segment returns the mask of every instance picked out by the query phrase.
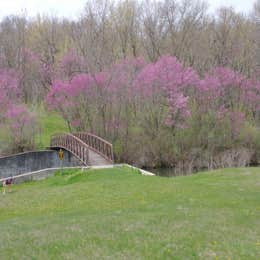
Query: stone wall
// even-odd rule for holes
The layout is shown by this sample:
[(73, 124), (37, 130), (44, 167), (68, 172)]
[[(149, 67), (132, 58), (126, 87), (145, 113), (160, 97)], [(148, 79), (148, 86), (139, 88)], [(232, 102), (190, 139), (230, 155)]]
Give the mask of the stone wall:
[[(45, 150), (47, 151), (42, 151), (28, 152), (14, 155), (6, 157), (0, 157), (0, 179), (25, 173), (29, 172), (36, 171), (43, 169), (50, 168), (60, 167), (60, 161), (58, 157), (57, 151), (51, 150)], [(70, 153), (66, 151), (64, 151), (63, 167), (68, 167), (81, 166), (82, 164), (77, 158)]]

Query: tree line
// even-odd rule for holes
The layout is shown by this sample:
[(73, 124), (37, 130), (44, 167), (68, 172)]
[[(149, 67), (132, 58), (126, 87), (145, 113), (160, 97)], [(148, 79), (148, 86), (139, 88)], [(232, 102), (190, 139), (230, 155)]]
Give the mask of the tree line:
[(172, 166), (178, 171), (186, 172), (198, 169), (245, 165), (259, 162), (259, 145), (260, 63), (260, 0), (256, 1), (251, 13), (247, 15), (235, 12), (233, 8), (221, 8), (213, 15), (209, 13), (205, 2), (188, 0), (178, 1), (140, 1), (128, 0), (116, 2), (104, 1), (88, 1), (80, 17), (76, 21), (47, 16), (28, 18), (24, 15), (5, 17), (0, 24), (0, 100), (1, 110), (0, 123), (9, 127), (14, 152), (29, 149), (34, 146), (34, 135), (37, 131), (36, 116), (28, 109), (33, 105), (44, 104), (47, 109), (56, 110), (68, 124), (71, 131), (82, 130), (91, 131), (113, 141), (117, 161), (126, 161), (148, 167), (165, 166)]

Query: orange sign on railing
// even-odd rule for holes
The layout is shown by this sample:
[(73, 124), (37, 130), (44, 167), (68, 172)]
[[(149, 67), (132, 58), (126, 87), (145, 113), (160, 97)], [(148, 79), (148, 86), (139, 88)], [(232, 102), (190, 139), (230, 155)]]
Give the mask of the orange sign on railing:
[(62, 149), (60, 149), (58, 153), (58, 156), (60, 160), (63, 160), (64, 158), (64, 153)]

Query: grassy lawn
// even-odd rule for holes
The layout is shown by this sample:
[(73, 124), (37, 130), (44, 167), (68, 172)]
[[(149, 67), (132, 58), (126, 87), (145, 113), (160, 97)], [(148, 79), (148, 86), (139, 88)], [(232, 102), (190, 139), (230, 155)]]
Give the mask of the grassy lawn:
[(66, 171), (63, 177), (59, 174), (44, 181), (26, 183), (12, 187), (13, 191), (5, 195), (0, 194), (0, 259), (180, 259), (260, 259), (260, 168), (228, 169), (201, 173), (187, 177), (166, 178), (142, 176), (136, 171), (126, 167), (113, 169), (80, 171)]

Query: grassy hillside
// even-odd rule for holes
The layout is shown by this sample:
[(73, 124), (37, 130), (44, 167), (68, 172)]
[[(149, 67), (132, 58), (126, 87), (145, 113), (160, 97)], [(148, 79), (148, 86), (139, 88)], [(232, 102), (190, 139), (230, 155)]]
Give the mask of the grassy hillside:
[(230, 169), (202, 173), (187, 177), (166, 178), (141, 176), (137, 171), (126, 167), (113, 169), (80, 171), (66, 171), (63, 177), (59, 174), (44, 181), (21, 184), (13, 187), (13, 191), (5, 195), (0, 194), (0, 259), (157, 259), (260, 259), (260, 168)]
[(40, 134), (36, 136), (36, 145), (38, 149), (43, 149), (49, 146), (50, 144), (50, 138), (52, 134), (63, 132), (69, 132), (68, 127), (66, 123), (62, 117), (55, 113), (50, 113), (46, 112), (43, 108), (37, 113), (39, 116), (39, 122), (41, 130)]

